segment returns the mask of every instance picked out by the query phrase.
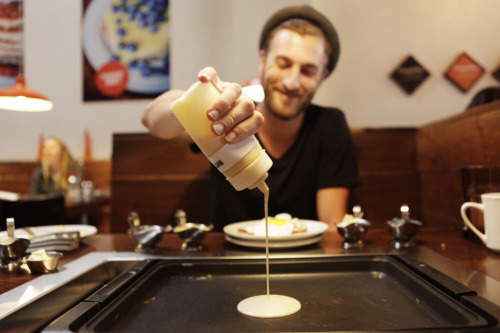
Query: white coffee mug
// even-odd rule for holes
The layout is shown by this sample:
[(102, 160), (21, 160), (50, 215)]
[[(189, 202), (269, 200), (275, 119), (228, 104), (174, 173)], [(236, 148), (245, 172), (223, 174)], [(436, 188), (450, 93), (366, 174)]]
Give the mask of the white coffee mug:
[[(464, 221), (467, 225), (481, 240), (485, 244), (487, 248), (497, 253), (500, 253), (500, 192), (496, 193), (486, 193), (481, 195), (482, 203), (468, 202), (461, 205), (461, 215)], [(469, 219), (466, 213), (468, 208), (473, 209), (477, 209), (482, 211), (484, 216), (484, 226), (485, 232), (483, 233), (474, 226)]]

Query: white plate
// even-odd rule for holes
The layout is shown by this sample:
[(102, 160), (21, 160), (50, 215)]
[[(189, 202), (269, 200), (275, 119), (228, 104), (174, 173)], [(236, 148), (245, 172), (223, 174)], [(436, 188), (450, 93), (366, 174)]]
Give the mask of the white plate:
[[(13, 234), (17, 237), (30, 238), (54, 233), (65, 232), (69, 232), (80, 231), (80, 237), (83, 238), (90, 236), (97, 233), (97, 229), (95, 226), (74, 224), (75, 225), (56, 225), (44, 226), (30, 227), (26, 227), (28, 230), (21, 228), (15, 230)], [(8, 232), (4, 231), (0, 233), (0, 238), (7, 237), (7, 233)]]
[(29, 246), (26, 252), (31, 253), (42, 249), (46, 251), (72, 251), (78, 248), (79, 246), (79, 242), (67, 243), (69, 242), (66, 242), (62, 243), (54, 243), (42, 246)]
[[(281, 249), (299, 247), (313, 244), (319, 242), (323, 238), (323, 234), (314, 237), (303, 239), (283, 241), (269, 241), (269, 248), (277, 248)], [(225, 236), (227, 241), (235, 244), (247, 247), (258, 248), (265, 248), (266, 246), (265, 241), (256, 241), (234, 238), (226, 234)]]
[[(111, 53), (102, 36), (102, 22), (105, 12), (108, 7), (111, 0), (93, 0), (89, 5), (84, 15), (82, 26), (82, 43), (84, 53), (91, 66), (97, 71), (106, 63), (111, 60)], [(170, 84), (169, 79), (169, 75), (152, 75), (148, 77), (143, 76), (136, 70), (129, 68), (129, 81), (127, 85), (127, 91), (143, 94), (151, 94), (162, 93), (169, 89)]]
[[(328, 228), (328, 224), (319, 221), (307, 220), (299, 220), (305, 224), (307, 229), (306, 232), (301, 233), (297, 233), (284, 236), (271, 236), (268, 238), (272, 241), (283, 241), (303, 239), (310, 238), (324, 233)], [(242, 232), (239, 231), (239, 230), (260, 222), (262, 220), (252, 220), (254, 221), (249, 221), (234, 223), (228, 225), (223, 228), (224, 232), (230, 236), (234, 238), (250, 240), (254, 241), (257, 240), (265, 240), (265, 236), (258, 236)]]

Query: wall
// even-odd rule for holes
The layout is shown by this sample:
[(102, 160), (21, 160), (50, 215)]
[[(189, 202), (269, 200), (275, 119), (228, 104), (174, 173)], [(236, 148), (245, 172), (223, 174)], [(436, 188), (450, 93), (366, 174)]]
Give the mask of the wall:
[[(500, 21), (496, 15), (500, 10), (500, 0), (310, 0), (306, 1), (276, 0), (171, 0), (172, 42), (172, 87), (184, 88), (194, 81), (198, 70), (207, 65), (214, 65), (225, 80), (243, 82), (257, 73), (257, 45), (260, 27), (275, 10), (287, 4), (310, 3), (332, 19), (340, 35), (342, 46), (340, 62), (334, 75), (328, 79), (318, 93), (316, 101), (321, 104), (336, 105), (345, 110), (351, 127), (383, 127), (416, 126), (460, 112), (478, 89), (497, 83), (488, 72), (466, 95), (460, 92), (443, 78), (442, 74), (454, 58), (465, 50), (489, 71), (500, 64), (500, 46), (493, 31), (500, 31)], [(82, 102), (82, 72), (80, 38), (81, 12), (81, 0), (25, 0), (25, 74), (28, 85), (50, 97), (56, 103), (52, 112), (37, 114), (0, 111), (0, 161), (31, 160), (36, 158), (39, 134), (56, 135), (67, 141), (71, 151), (78, 157), (83, 153), (83, 130), (88, 129), (91, 135), (94, 159), (107, 159), (111, 158), (112, 134), (122, 132), (141, 132), (145, 130), (140, 122), (140, 115), (149, 100), (139, 100), (123, 102)], [(389, 73), (410, 52), (433, 74), (410, 98), (388, 78)]]
[[(491, 71), (500, 66), (500, 46), (492, 32), (500, 30), (500, 20), (498, 16), (500, 1), (492, 0), (352, 0), (343, 1), (312, 0), (312, 4), (326, 13), (334, 23), (341, 37), (342, 49), (339, 65), (334, 76), (324, 84), (316, 99), (319, 103), (339, 105), (346, 111), (350, 126), (417, 126), (455, 114), (463, 110), (475, 93), (486, 86), (499, 84), (491, 75)], [(442, 75), (460, 53), (465, 51), (488, 71), (465, 95), (449, 83)], [(409, 97), (388, 77), (394, 68), (409, 54), (413, 55), (432, 75)]]

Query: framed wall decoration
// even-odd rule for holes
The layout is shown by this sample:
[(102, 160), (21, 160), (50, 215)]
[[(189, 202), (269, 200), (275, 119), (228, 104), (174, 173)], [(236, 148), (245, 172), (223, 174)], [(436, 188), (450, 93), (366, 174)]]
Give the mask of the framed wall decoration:
[(0, 0), (0, 19), (2, 27), (0, 29), (2, 35), (0, 39), (0, 88), (2, 88), (14, 85), (16, 77), (19, 73), (19, 67), (22, 66), (23, 58), (23, 37), (22, 39), (23, 23), (22, 2), (7, 0)]
[(455, 59), (445, 73), (444, 76), (460, 90), (463, 92), (468, 92), (481, 76), (485, 73), (485, 69), (466, 53), (464, 51)]
[(402, 61), (393, 71), (390, 76), (392, 80), (396, 82), (407, 94), (411, 95), (430, 75), (430, 73), (412, 56), (410, 55)]
[(83, 97), (84, 101), (119, 99), (153, 98), (170, 89), (170, 22), (168, 14), (168, 0), (157, 0), (152, 7), (149, 2), (140, 0), (81, 0), (83, 4), (82, 31), (83, 75)]
[(496, 80), (500, 82), (500, 64), (492, 73), (492, 75)]

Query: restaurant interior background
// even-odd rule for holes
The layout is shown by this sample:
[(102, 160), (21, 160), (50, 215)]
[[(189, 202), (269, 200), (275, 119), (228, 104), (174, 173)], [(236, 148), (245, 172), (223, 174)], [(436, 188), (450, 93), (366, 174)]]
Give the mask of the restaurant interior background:
[[(257, 46), (260, 29), (267, 18), (276, 10), (286, 5), (307, 3), (322, 11), (332, 20), (340, 36), (341, 46), (340, 60), (333, 76), (326, 81), (314, 100), (320, 104), (337, 106), (344, 110), (351, 127), (414, 127), (463, 111), (474, 94), (484, 87), (499, 84), (491, 74), (500, 64), (500, 44), (497, 39), (497, 33), (500, 29), (500, 1), (495, 0), (238, 0), (170, 0), (171, 44), (171, 87), (186, 88), (195, 80), (198, 70), (207, 65), (214, 66), (224, 80), (242, 83), (257, 74)], [(111, 159), (112, 134), (123, 132), (146, 132), (140, 121), (141, 112), (150, 100), (144, 99), (123, 101), (83, 102), (81, 31), (82, 17), (82, 0), (25, 0), (25, 13), (24, 40), (25, 48), (24, 73), (29, 86), (49, 97), (55, 104), (53, 111), (40, 113), (26, 113), (0, 110), (0, 161), (31, 161), (37, 157), (39, 135), (56, 135), (66, 141), (74, 156), (81, 157), (83, 153), (84, 130), (89, 130), (92, 142), (93, 159)], [(464, 93), (444, 78), (443, 74), (458, 55), (465, 51), (485, 69), (485, 73), (469, 91)], [(390, 73), (410, 54), (432, 74), (410, 96), (389, 78)]]

